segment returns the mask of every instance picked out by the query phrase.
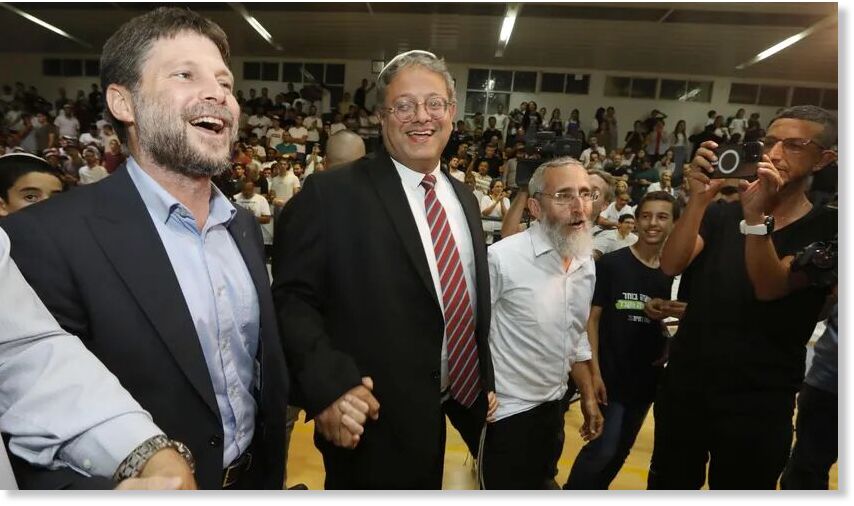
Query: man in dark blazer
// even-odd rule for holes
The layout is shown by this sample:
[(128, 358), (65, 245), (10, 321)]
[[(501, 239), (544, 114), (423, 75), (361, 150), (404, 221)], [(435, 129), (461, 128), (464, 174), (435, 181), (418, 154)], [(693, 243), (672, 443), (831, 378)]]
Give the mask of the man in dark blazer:
[(333, 171), (313, 175), (284, 210), (275, 234), (273, 265), (273, 293), (284, 345), (295, 388), (291, 403), (303, 407), (315, 423), (315, 444), (324, 456), (327, 488), (423, 489), (441, 488), (445, 440), (445, 415), (458, 428), (471, 452), (477, 456), (481, 432), (497, 405), (488, 339), (490, 304), (487, 260), (478, 205), (470, 189), (440, 170), (440, 156), (451, 132), (455, 108), (453, 82), (443, 61), (424, 51), (407, 52), (390, 61), (377, 80), (385, 149)]
[[(287, 376), (269, 285), (260, 230), (252, 215), (233, 206), (209, 181), (229, 165), (229, 149), (236, 135), (238, 107), (232, 92), (233, 78), (228, 68), (229, 52), (224, 32), (216, 24), (186, 9), (162, 8), (128, 21), (105, 44), (101, 59), (102, 82), (111, 119), (132, 153), (128, 161), (107, 179), (21, 211), (1, 222), (13, 242), (12, 255), (26, 278), (63, 328), (80, 337), (169, 437), (186, 444), (195, 459), (196, 482), (200, 488), (282, 488), (284, 419), (287, 394)], [(39, 486), (28, 479), (48, 481), (43, 471), (16, 474), (21, 487)]]

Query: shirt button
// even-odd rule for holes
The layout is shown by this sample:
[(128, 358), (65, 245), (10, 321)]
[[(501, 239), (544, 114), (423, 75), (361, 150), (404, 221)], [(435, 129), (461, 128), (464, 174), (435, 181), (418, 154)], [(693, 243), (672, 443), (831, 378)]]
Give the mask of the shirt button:
[(210, 438), (209, 442), (209, 446), (214, 447), (218, 447), (222, 445), (223, 440), (222, 436), (216, 435), (215, 435)]
[(83, 467), (88, 470), (92, 468), (92, 464), (90, 459), (85, 459), (83, 462)]

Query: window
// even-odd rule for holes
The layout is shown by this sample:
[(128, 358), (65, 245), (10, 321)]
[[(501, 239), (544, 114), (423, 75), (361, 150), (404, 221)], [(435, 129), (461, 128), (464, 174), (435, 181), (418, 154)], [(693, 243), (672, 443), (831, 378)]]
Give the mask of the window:
[(631, 98), (655, 98), (657, 85), (657, 79), (632, 78), (631, 93)]
[(43, 74), (46, 76), (62, 76), (61, 63), (61, 59), (43, 59)]
[(302, 82), (302, 72), (301, 74), (302, 67), (302, 63), (283, 63), (282, 70), (282, 81), (287, 82)]
[(785, 107), (787, 104), (789, 87), (777, 86), (761, 85), (760, 90), (758, 104), (761, 105)]
[(100, 61), (97, 59), (88, 59), (84, 61), (85, 71), (86, 76), (96, 77), (100, 77)]
[(710, 102), (713, 85), (713, 81), (686, 81), (680, 80), (662, 79), (659, 94), (660, 99), (681, 101), (684, 102)]
[(605, 93), (606, 96), (639, 98), (655, 98), (658, 80), (653, 78), (606, 76)]
[(752, 104), (756, 104), (759, 90), (759, 86), (754, 84), (736, 83), (732, 83), (731, 86), (729, 98), (729, 103)]
[(565, 88), (566, 74), (542, 73), (540, 87), (540, 92), (553, 92), (562, 93)]
[(83, 66), (81, 60), (71, 59), (66, 60), (62, 60), (62, 76), (83, 76)]
[(279, 81), (279, 64), (276, 62), (254, 62), (246, 61), (243, 66), (243, 76), (245, 80)]
[(245, 80), (261, 80), (261, 64), (258, 62), (244, 62), (243, 69), (243, 76)]
[(589, 91), (590, 74), (567, 74), (566, 79), (565, 93), (570, 94), (578, 94), (587, 95)]
[(279, 77), (279, 67), (278, 63), (272, 62), (262, 62), (261, 67), (261, 79), (265, 81), (278, 81)]
[(818, 106), (821, 102), (822, 89), (818, 88), (812, 88), (794, 87), (791, 102), (791, 106), (802, 105), (814, 105)]
[(631, 88), (631, 78), (627, 77), (621, 77), (607, 76), (606, 79), (604, 94), (605, 96), (620, 97), (629, 97)]
[(69, 59), (47, 58), (42, 60), (42, 71), (44, 76), (56, 76), (77, 77), (81, 76), (98, 77), (100, 73), (100, 63), (98, 59)]
[(521, 73), (508, 70), (470, 68), (468, 72), (468, 80), (464, 115), (468, 117), (473, 116), (476, 112), (480, 112), (486, 116), (497, 113), (498, 105), (502, 105), (506, 113), (509, 109), (510, 91), (515, 89), (515, 78)]
[(529, 72), (518, 71), (514, 72), (513, 87), (513, 92), (528, 92), (532, 93), (536, 91), (537, 72)]

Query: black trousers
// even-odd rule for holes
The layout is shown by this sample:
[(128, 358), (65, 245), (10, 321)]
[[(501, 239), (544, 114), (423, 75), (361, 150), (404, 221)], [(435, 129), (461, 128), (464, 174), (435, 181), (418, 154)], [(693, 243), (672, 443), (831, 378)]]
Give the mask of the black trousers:
[(648, 489), (700, 489), (705, 482), (707, 462), (709, 488), (742, 490), (761, 489), (773, 490), (786, 463), (792, 440), (793, 395), (783, 391), (759, 392), (715, 393), (679, 390), (662, 386), (654, 403), (655, 429), (654, 446), (648, 481)]
[(804, 384), (798, 396), (798, 411), (796, 423), (796, 441), (780, 482), (781, 488), (796, 490), (827, 490), (829, 486), (829, 470), (838, 457), (838, 399), (835, 394)]
[(483, 475), (485, 489), (533, 490), (544, 489), (553, 481), (556, 464), (562, 446), (563, 420), (564, 410), (562, 401), (558, 400), (542, 404), (532, 409), (487, 425), (481, 464)]

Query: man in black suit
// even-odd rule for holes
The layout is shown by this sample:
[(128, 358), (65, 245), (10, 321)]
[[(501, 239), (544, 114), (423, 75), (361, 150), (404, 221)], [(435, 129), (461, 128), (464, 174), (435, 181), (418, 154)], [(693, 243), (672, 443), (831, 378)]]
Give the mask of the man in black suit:
[(441, 488), (447, 415), (459, 430), (471, 452), (477, 455), (483, 425), (497, 407), (488, 337), (490, 314), (489, 279), (479, 208), (470, 190), (440, 169), (440, 155), (449, 137), (456, 108), (453, 82), (443, 61), (424, 51), (411, 51), (395, 57), (378, 77), (378, 100), (382, 107), (382, 132), (385, 149), (336, 170), (313, 175), (284, 211), (275, 234), (273, 265), (273, 292), (283, 340), (296, 390), (291, 402), (304, 408), (316, 424), (315, 443), (325, 459), (326, 488)]
[[(15, 245), (12, 254), (24, 275), (63, 328), (80, 337), (169, 436), (186, 444), (195, 458), (196, 481), (200, 488), (282, 488), (284, 416), (287, 396), (287, 375), (264, 260), (263, 242), (257, 222), (248, 212), (235, 208), (210, 180), (229, 166), (229, 149), (237, 133), (238, 106), (234, 97), (227, 38), (219, 26), (186, 9), (161, 8), (128, 21), (104, 45), (100, 64), (109, 116), (132, 155), (125, 164), (105, 180), (19, 212), (1, 223)], [(24, 487), (30, 478), (21, 472), (17, 477)]]

